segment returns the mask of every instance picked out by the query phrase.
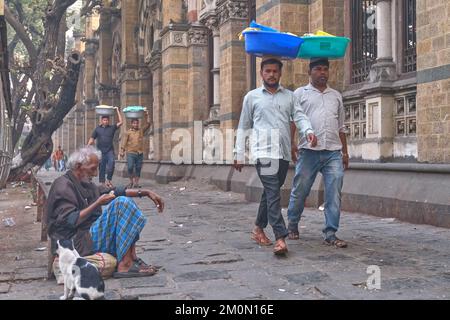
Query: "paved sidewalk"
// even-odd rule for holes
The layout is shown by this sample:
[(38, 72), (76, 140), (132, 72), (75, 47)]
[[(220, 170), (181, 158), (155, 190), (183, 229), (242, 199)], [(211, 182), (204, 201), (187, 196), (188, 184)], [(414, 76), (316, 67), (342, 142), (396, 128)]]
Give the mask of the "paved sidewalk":
[[(260, 247), (249, 238), (257, 210), (258, 204), (245, 202), (243, 195), (222, 191), (202, 181), (181, 181), (162, 186), (150, 180), (142, 180), (143, 188), (148, 187), (162, 195), (167, 203), (164, 214), (158, 214), (150, 199), (137, 199), (137, 203), (148, 217), (148, 222), (138, 243), (138, 253), (145, 261), (165, 267), (156, 276), (134, 279), (110, 279), (106, 281), (107, 298), (112, 299), (326, 299), (450, 299), (450, 230), (424, 225), (416, 225), (354, 213), (343, 212), (341, 220), (341, 228), (338, 235), (349, 242), (349, 248), (339, 249), (323, 245), (321, 234), (323, 222), (323, 212), (316, 210), (306, 210), (300, 227), (300, 240), (294, 241), (288, 240), (288, 256), (280, 259), (272, 254), (272, 247)], [(0, 269), (0, 286), (9, 285), (7, 293), (0, 293), (0, 299), (57, 299), (64, 289), (53, 281), (39, 280), (5, 280)], [(379, 267), (381, 279), (380, 290), (367, 289), (367, 268), (374, 265)], [(41, 274), (42, 264), (45, 260), (46, 252), (39, 252), (43, 259), (26, 266), (31, 273)], [(116, 185), (119, 181), (126, 183), (128, 179), (114, 178)], [(269, 227), (269, 235), (273, 240), (273, 235)]]

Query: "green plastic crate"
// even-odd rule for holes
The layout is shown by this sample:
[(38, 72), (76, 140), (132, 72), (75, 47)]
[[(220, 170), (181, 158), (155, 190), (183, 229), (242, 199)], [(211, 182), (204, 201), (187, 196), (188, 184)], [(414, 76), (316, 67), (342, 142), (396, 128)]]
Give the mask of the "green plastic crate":
[(316, 57), (325, 57), (333, 59), (341, 58), (345, 56), (346, 49), (351, 39), (344, 37), (316, 36), (310, 36), (308, 37), (301, 37), (304, 41), (299, 50), (297, 57), (300, 58), (308, 59)]

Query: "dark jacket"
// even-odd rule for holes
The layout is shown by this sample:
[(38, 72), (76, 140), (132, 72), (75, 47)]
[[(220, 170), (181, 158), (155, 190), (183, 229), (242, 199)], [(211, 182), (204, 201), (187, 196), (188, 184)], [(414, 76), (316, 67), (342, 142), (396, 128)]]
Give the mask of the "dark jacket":
[[(102, 207), (97, 207), (83, 222), (79, 223), (79, 218), (80, 212), (98, 199), (101, 194), (110, 192), (112, 189), (97, 186), (93, 183), (87, 183), (79, 181), (70, 171), (61, 176), (54, 181), (51, 187), (47, 201), (48, 236), (53, 240), (52, 249), (54, 255), (56, 249), (55, 245), (57, 239), (73, 239), (76, 249), (82, 257), (94, 253), (92, 241), (89, 230), (92, 225), (102, 213)], [(114, 188), (116, 197), (125, 195), (125, 188), (121, 187)]]

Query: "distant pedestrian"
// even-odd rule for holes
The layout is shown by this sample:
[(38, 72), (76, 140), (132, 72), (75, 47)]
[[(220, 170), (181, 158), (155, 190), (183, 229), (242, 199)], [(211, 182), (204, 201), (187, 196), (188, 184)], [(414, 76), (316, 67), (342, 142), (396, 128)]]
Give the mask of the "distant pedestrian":
[(128, 187), (133, 188), (140, 188), (139, 182), (143, 160), (143, 152), (144, 132), (149, 128), (151, 123), (148, 112), (147, 115), (147, 124), (144, 128), (139, 128), (139, 119), (131, 119), (131, 127), (125, 134), (120, 154), (121, 159), (124, 155), (125, 151), (127, 155), (127, 165), (128, 173), (130, 181)]
[[(101, 117), (101, 123), (94, 130), (88, 142), (88, 145), (93, 145), (95, 140), (97, 140), (97, 148), (102, 152), (101, 161), (99, 167), (99, 182), (110, 188), (113, 187), (112, 182), (112, 178), (114, 173), (115, 165), (115, 156), (113, 143), (114, 135), (116, 131), (123, 123), (122, 117), (118, 108), (116, 106), (115, 108), (118, 118), (118, 122), (114, 125), (109, 125), (110, 121), (109, 116), (105, 116), (105, 115)], [(106, 176), (106, 182), (105, 179), (105, 174)]]
[(62, 169), (64, 158), (64, 153), (60, 146), (58, 146), (58, 148), (55, 153), (56, 167), (56, 171), (62, 171)]
[(48, 171), (49, 171), (50, 167), (51, 169), (52, 163), (51, 157), (49, 157), (46, 161), (44, 165), (45, 170)]

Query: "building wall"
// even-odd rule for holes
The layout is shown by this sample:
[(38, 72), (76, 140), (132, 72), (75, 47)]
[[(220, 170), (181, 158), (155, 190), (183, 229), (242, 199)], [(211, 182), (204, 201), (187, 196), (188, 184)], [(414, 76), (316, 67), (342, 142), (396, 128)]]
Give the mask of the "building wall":
[(450, 6), (449, 1), (432, 1), (418, 0), (417, 5), (417, 19), (418, 23), (417, 34), (418, 45), (417, 50), (418, 57), (417, 62), (417, 105), (418, 113), (417, 117), (418, 131), (418, 160), (422, 162), (441, 163), (450, 163), (450, 26), (449, 22)]
[[(171, 161), (172, 150), (180, 141), (172, 138), (175, 130), (182, 129), (189, 133), (187, 140), (191, 146), (186, 161), (197, 160), (206, 140), (214, 141), (214, 132), (237, 128), (243, 99), (250, 86), (250, 79), (254, 76), (249, 74), (251, 59), (245, 54), (244, 43), (238, 40), (237, 34), (247, 26), (249, 21), (249, 0), (184, 1), (131, 0), (125, 8), (120, 0), (115, 2), (116, 7), (102, 9), (99, 15), (87, 19), (86, 27), (84, 84), (82, 95), (85, 124), (84, 136), (86, 140), (97, 121), (92, 109), (97, 104), (144, 105), (151, 113), (152, 125), (146, 140), (146, 157), (159, 161)], [(400, 161), (413, 162), (450, 163), (450, 102), (449, 98), (450, 78), (450, 41), (448, 26), (449, 4), (445, 1), (417, 0), (416, 12), (417, 22), (417, 72), (403, 73), (400, 43), (402, 38), (401, 19), (402, 0), (383, 0), (376, 4), (388, 13), (378, 21), (385, 25), (390, 21), (391, 32), (387, 41), (378, 39), (380, 48), (389, 43), (391, 56), (376, 60), (367, 79), (361, 83), (351, 83), (351, 47), (344, 59), (331, 62), (329, 85), (343, 93), (346, 110), (350, 156), (355, 161), (383, 162)], [(337, 35), (351, 36), (351, 1), (303, 0), (256, 0), (256, 22), (300, 35), (321, 30)], [(284, 62), (282, 85), (293, 90), (308, 83), (308, 61), (297, 60)], [(55, 135), (64, 144), (71, 126), (67, 124)], [(195, 138), (194, 121), (200, 121), (201, 144)], [(229, 160), (231, 153), (222, 145), (216, 145), (217, 150)], [(256, 85), (260, 86), (258, 57), (256, 67)], [(389, 76), (387, 80), (382, 77), (388, 72)], [(125, 125), (120, 134), (129, 127)]]

